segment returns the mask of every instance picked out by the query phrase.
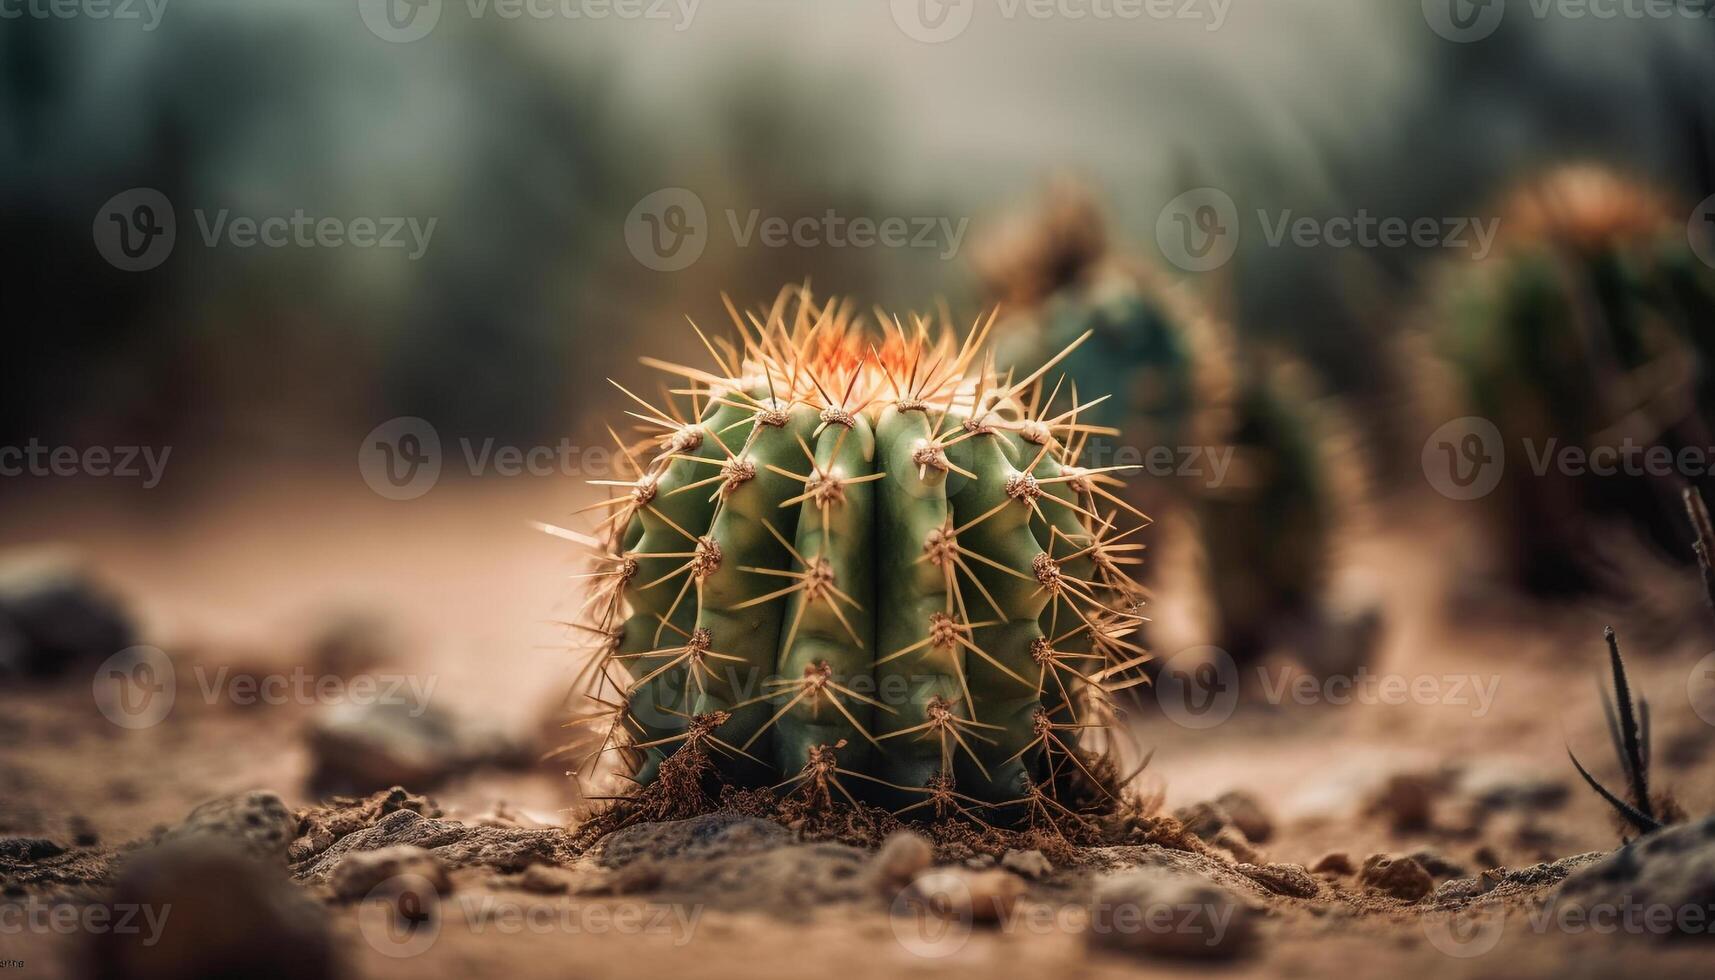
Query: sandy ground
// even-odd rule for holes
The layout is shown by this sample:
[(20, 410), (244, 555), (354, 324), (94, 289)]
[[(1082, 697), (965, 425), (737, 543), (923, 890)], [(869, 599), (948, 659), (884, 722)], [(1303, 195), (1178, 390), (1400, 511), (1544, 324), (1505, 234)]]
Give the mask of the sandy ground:
[[(1618, 834), (1602, 804), (1578, 785), (1564, 754), (1568, 743), (1603, 777), (1616, 779), (1595, 689), (1605, 663), (1600, 628), (1612, 620), (1622, 634), (1658, 632), (1635, 611), (1450, 604), (1444, 596), (1459, 592), (1457, 542), (1435, 529), (1444, 516), (1411, 500), (1382, 509), (1384, 531), (1358, 544), (1354, 560), (1386, 602), (1390, 630), (1374, 670), (1424, 694), (1359, 694), (1353, 704), (1249, 704), (1213, 728), (1188, 729), (1148, 703), (1131, 719), (1139, 742), (1156, 750), (1144, 784), (1164, 793), (1168, 810), (1238, 788), (1256, 795), (1276, 819), (1265, 860), (1310, 866), (1334, 850), (1354, 858), (1432, 848), (1473, 874), (1497, 863), (1515, 868), (1615, 846)], [(371, 494), (355, 474), (308, 482), (281, 474), (211, 484), (193, 499), (114, 493), (110, 486), (70, 484), (18, 495), (0, 513), (0, 545), (73, 545), (134, 606), (149, 641), (200, 669), (290, 670), (327, 618), (346, 608), (382, 613), (396, 630), (403, 669), (434, 682), (436, 703), (534, 735), (566, 692), (571, 669), (555, 619), (573, 609), (572, 550), (528, 527), (529, 520), (563, 521), (580, 496), (565, 480), (523, 479), (443, 484), (421, 500), (394, 503)], [(316, 802), (306, 783), (311, 761), (301, 733), (317, 704), (234, 706), (228, 698), (183, 697), (163, 724), (134, 732), (109, 724), (95, 708), (86, 676), (52, 686), (0, 691), (0, 834), (68, 839), (82, 827), (111, 847), (143, 836), (212, 796), (258, 787), (276, 790), (294, 807)], [(900, 942), (885, 909), (813, 908), (792, 919), (712, 902), (689, 933), (627, 935), (564, 927), (515, 933), (451, 926), (424, 955), (400, 960), (379, 953), (352, 916), (336, 911), (331, 924), (353, 973), (361, 976), (578, 975), (591, 976), (802, 976), (809, 970), (845, 976), (1043, 974), (1071, 977), (1202, 972), (1205, 968), (1090, 952), (1075, 934), (978, 930), (953, 956), (927, 959)], [(1421, 911), (1337, 900), (1320, 911), (1303, 901), (1270, 908), (1257, 952), (1224, 969), (1272, 975), (1453, 976), (1596, 973), (1649, 960), (1655, 973), (1690, 975), (1707, 962), (1707, 946), (1536, 930), (1517, 912), (1496, 951), (1463, 959), (1439, 948)], [(1658, 778), (1692, 815), (1715, 810), (1711, 728), (1692, 709), (1715, 682), (1693, 667), (1715, 644), (1709, 620), (1687, 613), (1664, 642), (1628, 642), (1638, 685), (1654, 705)], [(1564, 785), (1566, 802), (1533, 812), (1501, 810), (1474, 821), (1456, 781), (1440, 784), (1429, 826), (1400, 832), (1367, 804), (1391, 777), (1454, 769)], [(519, 772), (480, 771), (432, 791), (449, 816), (470, 818), (504, 805), (550, 823), (575, 820), (577, 793), (555, 764)], [(77, 938), (13, 932), (0, 936), (0, 962), (24, 977), (69, 971)], [(505, 895), (506, 884), (477, 873), (467, 888)], [(555, 901), (617, 907), (649, 900), (623, 897)], [(1285, 676), (1273, 672), (1245, 683), (1266, 689)], [(1358, 889), (1349, 877), (1328, 882), (1335, 892)]]

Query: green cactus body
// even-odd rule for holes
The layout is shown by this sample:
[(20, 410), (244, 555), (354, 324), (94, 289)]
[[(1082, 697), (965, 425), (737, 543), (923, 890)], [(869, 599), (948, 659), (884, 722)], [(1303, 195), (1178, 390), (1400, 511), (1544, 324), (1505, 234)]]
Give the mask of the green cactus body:
[(1052, 422), (1027, 417), (1043, 370), (1007, 388), (979, 369), (985, 326), (960, 343), (949, 333), (888, 334), (880, 351), (831, 303), (789, 329), (779, 321), (719, 362), (723, 373), (679, 369), (706, 386), (710, 405), (699, 425), (665, 424), (648, 468), (631, 503), (604, 559), (619, 571), (610, 616), (624, 625), (602, 651), (604, 671), (626, 698), (618, 717), (633, 778), (647, 785), (666, 757), (695, 743), (726, 782), (754, 787), (839, 772), (841, 791), (923, 817), (983, 809), (990, 820), (1016, 817), (1088, 726), (1112, 662), (1100, 652), (1097, 634), (1136, 628), (1124, 588), (1097, 579), (1105, 554), (1095, 518), (1099, 503)]
[(1568, 447), (1592, 454), (1604, 449), (1663, 447), (1670, 452), (1715, 444), (1715, 347), (1707, 326), (1715, 315), (1715, 276), (1690, 250), (1680, 212), (1643, 187), (1604, 171), (1582, 167), (1559, 170), (1513, 193), (1501, 225), (1507, 234), (1492, 255), (1480, 264), (1462, 263), (1447, 283), (1435, 335), (1439, 352), (1453, 368), (1470, 411), (1496, 424), (1508, 449), (1502, 484), (1482, 502), (1504, 547), (1505, 571), (1527, 589), (1555, 594), (1627, 586), (1615, 578), (1605, 556), (1615, 520), (1633, 527), (1637, 539), (1687, 560), (1678, 496), (1681, 479), (1638, 473), (1565, 475), (1556, 467), (1533, 473), (1522, 445)]
[[(696, 546), (681, 529), (707, 527), (715, 509), (707, 494), (685, 489), (698, 480), (704, 467), (688, 458), (667, 458), (659, 471), (640, 483), (634, 494), (640, 501), (626, 530), (623, 554), (635, 562), (624, 595), (632, 613), (624, 622), (617, 652), (639, 682), (630, 697), (640, 742), (654, 741), (682, 732), (693, 706), (687, 696), (689, 675), (673, 669), (674, 656), (663, 647), (676, 645), (674, 637), (688, 636), (696, 625), (697, 603), (685, 599), (695, 580), (677, 572)], [(733, 423), (749, 424), (743, 411), (714, 405), (698, 425), (675, 434), (677, 441), (662, 448), (668, 452), (710, 461), (720, 458), (719, 445), (706, 434)], [(648, 779), (666, 752), (651, 748), (639, 776)]]
[(961, 766), (960, 785), (975, 787), (974, 794), (986, 799), (1017, 797), (1021, 777), (1033, 771), (1040, 752), (1032, 727), (1042, 704), (1032, 652), (1042, 635), (1039, 619), (1050, 598), (1051, 571), (1040, 560), (1045, 554), (1030, 526), (1040, 492), (1034, 476), (1020, 471), (1012, 456), (1021, 450), (1006, 433), (979, 434), (954, 447), (954, 458), (979, 477), (966, 482), (952, 500), (960, 545), (978, 555), (996, 557), (1001, 568), (977, 560), (973, 565), (979, 596), (966, 596), (966, 616), (973, 621), (971, 649), (966, 654), (965, 678), (972, 715), (971, 749)]
[(877, 717), (881, 737), (890, 743), (878, 759), (878, 775), (888, 782), (907, 787), (922, 786), (943, 769), (940, 748), (930, 740), (912, 737), (927, 724), (930, 703), (956, 703), (963, 695), (964, 650), (952, 625), (952, 595), (945, 570), (946, 561), (926, 561), (926, 542), (939, 542), (955, 526), (947, 492), (949, 471), (938, 457), (922, 455), (921, 448), (933, 439), (932, 421), (925, 411), (887, 407), (877, 428), (883, 469), (903, 478), (884, 480), (878, 490), (878, 524), (891, 530), (877, 534), (877, 556), (890, 574), (879, 575), (879, 608), (887, 611), (877, 626), (881, 655), (874, 668), (878, 689), (895, 710)]
[(1236, 424), (1230, 439), (1234, 454), (1229, 480), (1200, 497), (1197, 510), (1201, 540), (1210, 569), (1210, 599), (1222, 648), (1242, 663), (1264, 655), (1284, 621), (1314, 608), (1330, 568), (1334, 520), (1333, 498), (1317, 441), (1317, 426), (1303, 394), (1282, 389), (1280, 379), (1264, 374), (1244, 382), (1235, 403)]
[[(1338, 420), (1290, 385), (1276, 352), (1237, 352), (1224, 326), (1182, 286), (1109, 244), (1100, 209), (1085, 188), (1061, 183), (1050, 192), (1013, 242), (1000, 235), (984, 271), (991, 293), (1008, 298), (1010, 315), (1001, 325), (1001, 364), (1032, 360), (1090, 331), (1091, 339), (1061, 363), (1083, 394), (1112, 394), (1080, 415), (1079, 422), (1105, 431), (1090, 431), (1082, 454), (1098, 464), (1143, 462), (1168, 478), (1136, 482), (1116, 491), (1140, 513), (1187, 526), (1202, 553), (1211, 640), (1243, 661), (1280, 644), (1299, 622), (1321, 623), (1328, 601), (1326, 585), (1339, 524), (1357, 510), (1350, 465), (1322, 447), (1339, 443)], [(1095, 630), (1067, 636), (1065, 626), (1046, 622), (1042, 628), (1062, 664), (1112, 645)], [(1115, 567), (1084, 565), (1072, 577), (1120, 583)], [(1232, 483), (1217, 457), (1230, 452), (1240, 459)], [(1035, 526), (1040, 543), (1055, 557), (1070, 552), (1050, 547), (1044, 524)], [(1065, 513), (1049, 508), (1064, 534), (1077, 533)], [(1047, 482), (1060, 463), (1050, 455), (1036, 475)]]
[[(841, 754), (842, 763), (861, 771), (868, 767), (877, 700), (871, 683), (876, 649), (874, 536), (877, 530), (873, 482), (847, 482), (875, 474), (876, 442), (868, 421), (859, 415), (849, 425), (839, 422), (826, 425), (816, 443), (813, 463), (800, 455), (798, 470), (809, 470), (798, 494), (803, 497), (793, 565), (819, 584), (791, 594), (779, 647), (779, 686), (790, 693), (780, 710), (774, 757), (778, 770), (790, 773), (805, 764), (811, 746), (848, 744)], [(837, 685), (848, 693), (821, 699), (810, 688), (819, 683)]]

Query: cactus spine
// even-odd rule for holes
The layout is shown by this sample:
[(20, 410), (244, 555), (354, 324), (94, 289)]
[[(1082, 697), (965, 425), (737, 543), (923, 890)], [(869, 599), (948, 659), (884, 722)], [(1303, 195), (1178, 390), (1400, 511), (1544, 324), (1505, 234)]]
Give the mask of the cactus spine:
[(841, 793), (910, 815), (1005, 819), (1078, 766), (1080, 734), (1105, 722), (1110, 692), (1135, 682), (1144, 653), (1127, 638), (1138, 626), (1136, 588), (1125, 573), (1139, 547), (1119, 524), (1114, 471), (1076, 465), (1091, 432), (1068, 393), (1043, 381), (1059, 356), (1029, 371), (998, 374), (987, 345), (992, 315), (960, 338), (948, 324), (892, 319), (872, 338), (848, 306), (792, 289), (759, 315), (733, 316), (741, 342), (702, 340), (714, 362), (711, 370), (645, 358), (680, 381), (679, 393), (658, 407), (626, 391), (649, 435), (641, 445), (621, 445), (634, 473), (615, 482), (595, 537), (559, 531), (597, 550), (580, 626), (596, 638), (589, 697), (598, 738), (587, 765), (618, 757), (630, 778), (648, 785), (676, 758), (733, 785), (787, 785), (833, 772)]

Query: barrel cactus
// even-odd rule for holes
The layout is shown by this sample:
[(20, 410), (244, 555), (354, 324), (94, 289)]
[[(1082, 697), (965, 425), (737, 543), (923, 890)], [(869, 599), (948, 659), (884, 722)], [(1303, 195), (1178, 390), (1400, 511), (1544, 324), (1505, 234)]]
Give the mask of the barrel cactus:
[(1139, 622), (1136, 590), (1126, 574), (1139, 549), (1112, 492), (1117, 473), (1077, 463), (1089, 430), (1067, 384), (1047, 378), (1061, 358), (998, 371), (988, 345), (992, 315), (962, 336), (942, 322), (889, 319), (872, 335), (850, 308), (793, 288), (769, 309), (734, 318), (740, 342), (702, 340), (712, 361), (707, 368), (645, 359), (676, 378), (677, 388), (653, 403), (628, 392), (630, 414), (652, 432), (643, 444), (624, 448), (633, 468), (597, 508), (607, 512), (590, 544), (598, 548), (581, 626), (595, 637), (588, 723), (602, 733), (586, 763), (618, 757), (621, 773), (644, 785), (669, 782), (813, 790), (830, 799), (885, 806), (903, 815), (1000, 819), (1041, 811), (1065, 770), (1086, 765), (1081, 742), (1105, 720), (1110, 693), (1134, 682), (1144, 652), (1129, 639)]
[[(988, 241), (977, 262), (988, 291), (1007, 311), (997, 327), (1001, 349), (1022, 360), (1059, 349), (1086, 332), (1092, 336), (1061, 364), (1071, 376), (1114, 394), (1084, 415), (1088, 421), (1120, 430), (1123, 438), (1093, 436), (1089, 452), (1098, 460), (1166, 467), (1126, 486), (1127, 500), (1167, 525), (1160, 536), (1171, 542), (1180, 526), (1202, 561), (1204, 635), (1239, 661), (1255, 661), (1277, 647), (1291, 646), (1312, 667), (1344, 671), (1366, 659), (1379, 623), (1374, 608), (1331, 597), (1339, 538), (1356, 513), (1361, 479), (1338, 418), (1313, 396), (1302, 369), (1277, 351), (1237, 353), (1223, 322), (1184, 288), (1110, 243), (1100, 209), (1087, 189), (1068, 181), (1053, 185), (1041, 204)], [(1215, 455), (1231, 459), (1231, 469), (1216, 473)]]
[(1434, 314), (1433, 341), (1456, 381), (1460, 410), (1492, 421), (1506, 443), (1501, 483), (1483, 502), (1492, 532), (1502, 543), (1499, 559), (1504, 575), (1531, 591), (1558, 593), (1625, 587), (1613, 564), (1638, 544), (1689, 560), (1678, 510), (1680, 484), (1698, 473), (1570, 474), (1532, 461), (1554, 448), (1574, 448), (1584, 453), (1660, 446), (1672, 452), (1715, 445), (1715, 333), (1715, 274), (1690, 250), (1684, 215), (1659, 193), (1601, 168), (1579, 165), (1554, 171), (1515, 190), (1501, 207), (1501, 237), (1495, 253), (1480, 263), (1461, 262), (1448, 270)]
[(1285, 354), (1276, 354), (1247, 365), (1236, 382), (1232, 424), (1222, 437), (1233, 455), (1224, 479), (1200, 492), (1194, 505), (1216, 643), (1240, 662), (1255, 661), (1277, 648), (1291, 648), (1307, 666), (1326, 675), (1349, 676), (1371, 659), (1382, 627), (1380, 609), (1372, 595), (1351, 592), (1351, 583), (1338, 581), (1341, 542), (1362, 519), (1362, 482), (1352, 438), (1338, 414), (1314, 392), (1307, 370)]
[[(1092, 407), (1085, 420), (1122, 431), (1125, 439), (1094, 437), (1089, 451), (1097, 458), (1116, 458), (1123, 453), (1211, 445), (1231, 423), (1232, 348), (1221, 323), (1189, 292), (1140, 260), (1112, 246), (1099, 206), (1086, 188), (1064, 180), (1053, 185), (1037, 209), (1019, 215), (981, 245), (976, 263), (987, 292), (1003, 309), (996, 342), (1003, 364), (1039, 360), (1088, 332), (1091, 339), (1068, 356), (1061, 367), (1082, 386), (1112, 396)], [(1194, 494), (1182, 479), (1132, 482), (1127, 488), (1145, 511)]]

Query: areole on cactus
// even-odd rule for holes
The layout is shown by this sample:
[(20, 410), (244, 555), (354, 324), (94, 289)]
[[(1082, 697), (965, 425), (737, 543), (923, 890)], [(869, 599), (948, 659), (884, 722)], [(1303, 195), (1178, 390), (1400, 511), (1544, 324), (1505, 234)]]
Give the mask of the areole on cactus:
[(595, 639), (586, 683), (592, 746), (580, 755), (581, 774), (613, 767), (645, 786), (677, 766), (737, 786), (769, 786), (921, 816), (1003, 819), (1044, 806), (1044, 790), (1085, 762), (1084, 748), (1111, 719), (1111, 693), (1140, 681), (1145, 652), (1130, 639), (1140, 623), (1141, 593), (1126, 571), (1141, 560), (1135, 532), (1148, 522), (1115, 494), (1116, 470), (1078, 466), (1082, 445), (1099, 428), (1083, 422), (1075, 382), (1048, 376), (1066, 352), (1039, 365), (996, 366), (988, 345), (992, 314), (961, 335), (944, 319), (882, 317), (873, 333), (845, 302), (817, 302), (806, 289), (790, 288), (768, 309), (742, 316), (729, 305), (740, 340), (699, 337), (712, 362), (708, 369), (645, 358), (676, 380), (660, 405), (626, 391), (630, 415), (648, 430), (641, 444), (620, 443), (631, 471), (594, 510), (603, 514), (594, 536), (561, 530), (597, 551), (578, 624)]

